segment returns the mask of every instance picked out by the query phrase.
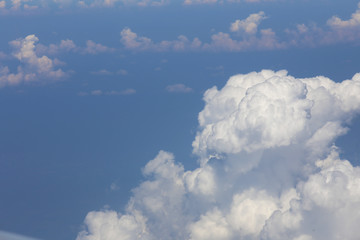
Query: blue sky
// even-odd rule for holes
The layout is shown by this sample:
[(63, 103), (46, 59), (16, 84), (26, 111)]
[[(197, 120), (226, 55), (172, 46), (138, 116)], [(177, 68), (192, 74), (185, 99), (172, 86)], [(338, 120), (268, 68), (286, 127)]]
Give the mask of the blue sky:
[[(89, 212), (107, 213), (115, 211), (126, 216), (135, 216), (128, 208), (130, 199), (146, 198), (146, 193), (141, 184), (149, 178), (143, 175), (146, 164), (162, 150), (172, 152), (185, 169), (191, 171), (200, 167), (203, 157), (191, 143), (204, 132), (205, 125), (199, 125), (198, 116), (207, 104), (202, 99), (207, 90), (216, 85), (220, 91), (231, 76), (269, 69), (276, 71), (284, 69), (297, 79), (325, 76), (337, 83), (351, 78), (360, 71), (360, 4), (357, 0), (339, 1), (324, 0), (308, 1), (275, 0), (271, 1), (194, 1), (126, 1), (122, 0), (66, 1), (7, 0), (0, 3), (0, 100), (2, 104), (0, 132), (0, 230), (43, 239), (61, 240), (66, 239), (90, 240), (91, 235), (100, 239), (89, 227), (93, 218), (83, 221)], [(354, 107), (350, 112), (338, 112), (346, 117), (333, 118), (351, 129), (346, 133), (339, 127), (329, 144), (336, 142), (342, 159), (348, 159), (354, 167), (359, 165), (360, 158), (359, 147), (360, 121), (356, 114), (360, 111)], [(201, 239), (196, 231), (202, 216), (212, 216), (205, 208), (187, 224), (191, 236), (183, 239)], [(233, 155), (218, 146), (213, 148), (209, 139), (205, 139), (206, 152)], [(234, 231), (217, 239), (249, 237)], [(307, 183), (323, 170), (318, 169), (301, 179)], [(217, 207), (228, 220), (232, 214), (226, 215), (225, 201)], [(308, 233), (299, 236), (292, 232), (292, 239), (308, 239)], [(144, 216), (155, 225), (157, 220), (143, 210)], [(319, 159), (332, 155), (326, 150)], [(277, 146), (261, 142), (265, 148)], [(228, 106), (216, 106), (220, 112)], [(167, 155), (160, 155), (160, 159), (169, 159)], [(84, 228), (88, 235), (80, 235)], [(293, 183), (297, 190), (301, 184)], [(101, 238), (111, 240), (111, 235)], [(298, 192), (306, 195), (306, 189)], [(150, 232), (156, 230), (149, 225)], [(273, 76), (285, 77), (280, 73)]]

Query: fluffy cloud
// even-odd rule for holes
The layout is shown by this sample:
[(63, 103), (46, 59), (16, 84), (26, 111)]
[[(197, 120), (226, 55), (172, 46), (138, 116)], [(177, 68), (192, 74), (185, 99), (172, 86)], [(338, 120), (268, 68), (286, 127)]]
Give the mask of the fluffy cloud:
[(51, 59), (44, 55), (41, 56), (36, 53), (36, 44), (39, 39), (34, 35), (30, 35), (22, 39), (18, 39), (10, 42), (10, 44), (14, 49), (13, 56), (21, 63), (17, 68), (17, 73), (10, 73), (9, 67), (5, 66), (0, 67), (0, 88), (9, 85), (17, 85), (23, 82), (41, 81), (50, 81), (57, 80), (63, 78), (66, 74), (60, 69), (55, 69), (56, 64), (60, 62), (55, 59)]
[[(257, 13), (250, 14), (246, 19), (238, 19), (230, 24), (230, 33), (220, 32), (211, 35), (211, 41), (207, 42), (203, 42), (196, 38), (191, 41), (184, 35), (180, 35), (177, 40), (155, 42), (150, 38), (138, 35), (129, 28), (125, 28), (121, 33), (121, 41), (125, 48), (134, 51), (223, 51), (238, 52), (250, 50), (271, 50), (302, 46), (312, 47), (328, 45), (332, 45), (345, 42), (357, 42), (360, 38), (360, 11), (358, 8), (349, 20), (342, 20), (335, 16), (327, 21), (327, 27), (321, 28), (314, 24), (310, 25), (298, 24), (295, 29), (285, 29), (285, 36), (280, 39), (277, 35), (271, 28), (259, 29), (259, 26), (262, 20), (266, 19), (265, 13), (261, 11)], [(211, 3), (217, 1), (186, 1), (187, 4), (198, 3)]]
[(144, 167), (143, 174), (148, 179), (135, 188), (124, 214), (108, 210), (92, 212), (87, 215), (85, 222), (87, 228), (79, 234), (77, 240), (118, 239), (183, 239), (200, 240), (219, 239), (223, 240), (246, 239), (287, 239), (298, 240), (321, 239), (357, 239), (360, 233), (356, 224), (360, 221), (360, 214), (354, 210), (360, 208), (360, 168), (352, 166), (350, 162), (339, 158), (339, 151), (334, 144), (336, 138), (347, 131), (346, 125), (360, 110), (360, 73), (356, 74), (352, 79), (337, 83), (325, 77), (303, 78), (295, 78), (282, 71), (262, 70), (264, 71), (232, 76), (221, 90), (215, 86), (204, 93), (205, 108), (199, 113), (199, 131), (193, 143), (194, 153), (198, 156), (200, 165), (197, 169), (186, 171), (180, 163), (175, 162), (174, 156), (170, 153), (162, 151)]
[(96, 42), (89, 40), (86, 42), (86, 46), (83, 51), (83, 52), (89, 54), (96, 54), (100, 53), (111, 52), (115, 51), (115, 49), (111, 48), (108, 47), (98, 43), (94, 43)]
[(337, 28), (344, 28), (355, 27), (359, 27), (360, 25), (360, 1), (358, 4), (358, 8), (355, 13), (354, 12), (349, 20), (343, 20), (336, 16), (334, 16), (330, 19), (329, 19), (327, 23), (332, 27)]
[(261, 11), (261, 12), (253, 14), (252, 14), (244, 20), (237, 20), (233, 23), (231, 25), (230, 30), (233, 32), (243, 32), (247, 34), (255, 34), (257, 31), (258, 26), (261, 21), (266, 18), (265, 15), (265, 13)]
[(285, 31), (288, 35), (289, 39), (287, 43), (288, 47), (295, 46), (309, 46), (313, 47), (320, 46), (333, 45), (339, 43), (349, 43), (353, 42), (356, 43), (360, 38), (360, 2), (355, 12), (351, 16), (351, 18), (347, 20), (343, 20), (336, 16), (331, 17), (327, 22), (327, 26), (322, 28), (317, 26), (316, 24), (307, 25), (303, 24), (298, 24), (296, 28), (291, 30), (287, 29)]
[(286, 43), (279, 42), (275, 33), (270, 29), (261, 29), (259, 34), (256, 34), (258, 24), (265, 16), (263, 12), (250, 15), (246, 20), (238, 20), (232, 24), (232, 29), (238, 31), (242, 30), (248, 34), (243, 35), (239, 40), (232, 37), (227, 33), (220, 32), (212, 35), (210, 43), (202, 43), (198, 38), (194, 38), (191, 42), (186, 36), (180, 35), (177, 40), (169, 41), (163, 41), (156, 43), (151, 39), (147, 37), (139, 36), (129, 28), (123, 29), (121, 33), (121, 41), (125, 48), (134, 51), (234, 51), (236, 52), (248, 50), (279, 49), (286, 47)]

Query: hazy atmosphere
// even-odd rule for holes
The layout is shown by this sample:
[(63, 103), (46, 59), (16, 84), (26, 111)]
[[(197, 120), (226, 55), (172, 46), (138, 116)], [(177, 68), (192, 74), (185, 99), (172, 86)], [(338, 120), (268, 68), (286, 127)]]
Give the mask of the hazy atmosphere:
[(360, 120), (360, 4), (358, 0), (337, 1), (327, 0), (156, 0), (0, 0), (0, 240), (239, 240), (358, 240), (360, 233)]

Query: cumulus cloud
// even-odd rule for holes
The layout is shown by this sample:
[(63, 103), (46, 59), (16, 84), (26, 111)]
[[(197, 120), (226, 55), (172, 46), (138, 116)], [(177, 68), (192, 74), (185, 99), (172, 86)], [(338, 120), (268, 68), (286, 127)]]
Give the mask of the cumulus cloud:
[(133, 194), (124, 213), (107, 210), (90, 212), (85, 219), (86, 229), (78, 234), (77, 240), (118, 239), (189, 239), (193, 240), (278, 239), (304, 240), (315, 239), (341, 239), (356, 240), (360, 233), (357, 224), (360, 220), (360, 214), (356, 211), (360, 206), (360, 168), (352, 166), (349, 161), (340, 159), (339, 150), (334, 144), (336, 137), (347, 133), (347, 125), (360, 111), (360, 73), (356, 74), (352, 79), (337, 83), (326, 77), (298, 78), (288, 75), (286, 71), (263, 71), (237, 75), (230, 78), (223, 88), (212, 87), (204, 93), (205, 108), (199, 113), (199, 130), (193, 143), (193, 150), (199, 160), (198, 168), (191, 170), (185, 170), (181, 163), (176, 162), (173, 154), (162, 151), (144, 167), (143, 172), (146, 180), (133, 190)]
[(265, 18), (265, 14), (262, 12), (250, 15), (246, 20), (238, 20), (231, 25), (231, 30), (240, 32), (242, 31), (247, 34), (242, 35), (240, 39), (235, 38), (226, 33), (220, 32), (212, 35), (209, 43), (204, 43), (197, 38), (194, 38), (191, 42), (186, 36), (180, 35), (177, 40), (169, 41), (163, 41), (156, 43), (151, 39), (147, 37), (139, 36), (129, 28), (123, 29), (121, 33), (121, 41), (125, 48), (134, 51), (234, 51), (236, 52), (248, 50), (279, 49), (286, 47), (286, 43), (279, 41), (275, 33), (272, 29), (261, 29), (258, 34), (256, 34), (258, 25), (261, 20)]
[(29, 35), (22, 39), (18, 39), (10, 42), (10, 44), (14, 49), (12, 55), (21, 63), (17, 68), (17, 73), (11, 73), (9, 67), (5, 66), (0, 66), (0, 88), (8, 85), (17, 85), (24, 82), (41, 81), (51, 81), (60, 79), (66, 76), (64, 71), (60, 69), (56, 69), (56, 65), (61, 62), (55, 59), (51, 59), (45, 55), (40, 56), (36, 52), (36, 43), (40, 40), (34, 35)]
[(103, 53), (108, 52), (112, 52), (116, 50), (108, 47), (98, 43), (93, 42), (95, 41), (89, 40), (86, 42), (86, 46), (83, 51), (84, 53), (93, 54)]
[(244, 20), (237, 20), (233, 23), (231, 24), (230, 29), (233, 32), (243, 32), (247, 34), (255, 34), (257, 31), (258, 26), (261, 21), (266, 18), (265, 15), (265, 14), (262, 10), (261, 12), (253, 14), (252, 14)]
[(360, 25), (360, 1), (358, 4), (358, 8), (355, 13), (352, 14), (350, 19), (348, 20), (343, 20), (336, 16), (334, 16), (330, 19), (327, 22), (329, 26), (336, 28), (344, 28), (359, 27)]
[[(294, 47), (312, 47), (337, 44), (347, 42), (357, 42), (360, 38), (360, 32), (359, 28), (360, 24), (360, 12), (359, 7), (349, 20), (342, 20), (335, 16), (328, 20), (326, 27), (320, 27), (315, 24), (305, 25), (307, 24), (297, 24), (294, 29), (284, 29), (285, 35), (281, 39), (272, 28), (260, 28), (261, 21), (267, 18), (263, 11), (251, 14), (247, 18), (236, 20), (230, 24), (230, 32), (218, 32), (211, 35), (211, 41), (207, 42), (203, 42), (196, 36), (191, 42), (186, 36), (181, 35), (175, 40), (155, 42), (150, 37), (140, 36), (129, 28), (123, 29), (121, 33), (121, 41), (126, 49), (136, 51), (223, 51), (238, 52), (252, 50), (272, 50), (289, 48)], [(187, 1), (186, 4), (199, 3), (209, 3), (214, 1)]]
[(304, 24), (298, 24), (295, 29), (286, 29), (285, 31), (288, 35), (289, 39), (287, 43), (288, 47), (295, 46), (309, 46), (313, 47), (320, 46), (332, 45), (340, 43), (345, 43), (358, 42), (360, 38), (360, 2), (355, 12), (351, 16), (351, 18), (347, 20), (343, 20), (336, 16), (334, 16), (327, 20), (327, 27), (320, 27), (315, 24), (306, 25)]

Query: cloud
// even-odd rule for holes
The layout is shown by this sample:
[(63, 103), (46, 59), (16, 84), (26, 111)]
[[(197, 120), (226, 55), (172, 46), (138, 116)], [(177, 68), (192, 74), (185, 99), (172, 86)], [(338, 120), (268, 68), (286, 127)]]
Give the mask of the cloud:
[(59, 54), (61, 52), (65, 52), (76, 51), (77, 49), (77, 47), (73, 41), (69, 39), (65, 39), (67, 40), (61, 40), (59, 44), (51, 44), (48, 46), (46, 46), (42, 44), (37, 44), (36, 49), (36, 53), (40, 55), (46, 54), (53, 55)]
[(111, 52), (115, 51), (115, 49), (111, 48), (108, 47), (98, 43), (93, 42), (95, 41), (89, 40), (86, 42), (86, 46), (83, 51), (83, 52), (89, 54), (96, 54), (100, 53)]
[(166, 90), (169, 92), (175, 92), (188, 93), (193, 91), (193, 89), (184, 85), (185, 84), (173, 84), (175, 85), (170, 85), (166, 87)]
[(38, 55), (35, 50), (36, 48), (36, 43), (40, 40), (34, 35), (29, 35), (22, 39), (18, 39), (10, 42), (10, 45), (14, 48), (14, 52), (11, 54), (21, 63), (17, 68), (17, 73), (11, 73), (9, 67), (5, 66), (0, 66), (0, 88), (9, 85), (17, 85), (24, 82), (43, 81), (51, 81), (60, 79), (66, 76), (66, 74), (63, 70), (59, 69), (55, 69), (56, 64), (61, 62), (55, 59), (51, 59), (45, 55), (41, 56)]
[(236, 75), (230, 78), (223, 88), (212, 87), (204, 93), (205, 108), (199, 113), (199, 130), (193, 143), (193, 150), (199, 161), (198, 169), (185, 170), (181, 163), (176, 162), (173, 154), (162, 151), (144, 167), (143, 173), (146, 180), (133, 190), (133, 194), (124, 213), (107, 210), (90, 212), (85, 219), (86, 229), (78, 234), (77, 240), (114, 239), (187, 239), (191, 240), (278, 239), (306, 240), (313, 239), (341, 239), (356, 240), (360, 233), (357, 224), (360, 220), (360, 214), (354, 210), (360, 208), (360, 168), (352, 166), (349, 161), (340, 159), (339, 150), (334, 144), (337, 137), (347, 132), (347, 123), (360, 112), (360, 73), (356, 74), (352, 79), (337, 83), (323, 76), (308, 78), (298, 78), (288, 75), (286, 71), (263, 71)]
[(261, 12), (253, 14), (252, 14), (244, 20), (237, 20), (233, 23), (231, 24), (230, 29), (231, 32), (243, 32), (247, 34), (255, 34), (257, 31), (258, 26), (261, 21), (266, 18), (265, 15), (265, 13), (261, 11)]
[(191, 42), (186, 36), (180, 35), (177, 40), (169, 41), (162, 41), (158, 43), (154, 43), (150, 38), (139, 36), (129, 28), (125, 28), (120, 33), (121, 37), (121, 41), (125, 48), (128, 49), (138, 51), (167, 51), (171, 50), (176, 51), (182, 51), (190, 49), (197, 49), (202, 45), (198, 38), (194, 38)]
[(337, 28), (346, 28), (359, 27), (360, 25), (360, 1), (358, 4), (358, 8), (355, 13), (352, 14), (350, 19), (348, 20), (343, 20), (336, 16), (334, 16), (327, 21), (327, 24), (332, 27)]
[(36, 53), (40, 55), (45, 55), (43, 54), (52, 55), (57, 55), (62, 53), (71, 52), (79, 53), (84, 54), (90, 54), (94, 55), (102, 53), (113, 52), (116, 50), (113, 48), (108, 47), (99, 43), (95, 43), (95, 42), (91, 40), (87, 40), (86, 43), (85, 47), (77, 46), (74, 42), (73, 40), (67, 39), (65, 40), (61, 40), (59, 43), (55, 44), (51, 44), (47, 46), (42, 44), (37, 44), (36, 49)]
[(332, 45), (340, 43), (357, 43), (360, 38), (360, 3), (359, 3), (356, 11), (352, 15), (349, 20), (343, 20), (336, 16), (334, 16), (327, 20), (327, 26), (322, 28), (317, 26), (316, 24), (304, 25), (306, 24), (298, 24), (296, 28), (291, 30), (287, 29), (285, 31), (288, 35), (289, 39), (287, 43), (288, 47), (297, 46), (312, 46), (310, 47), (325, 46)]
[(187, 37), (180, 35), (177, 40), (169, 41), (162, 41), (155, 44), (151, 38), (139, 36), (128, 28), (124, 28), (121, 33), (121, 41), (126, 49), (136, 51), (157, 51), (161, 52), (166, 51), (231, 51), (236, 52), (248, 50), (280, 49), (286, 47), (286, 43), (280, 43), (277, 38), (276, 34), (270, 29), (261, 29), (259, 36), (254, 35), (248, 36), (239, 40), (234, 39), (227, 33), (220, 32), (212, 35), (211, 38), (211, 42), (207, 43), (203, 43), (197, 38), (195, 38), (190, 42)]
[(109, 75), (107, 76), (112, 75), (113, 75), (113, 73), (105, 69), (101, 69), (101, 70), (91, 72), (91, 74), (98, 75), (105, 75), (103, 76)]
[(111, 7), (129, 5), (133, 5), (142, 7), (151, 6), (161, 6), (165, 5), (169, 3), (169, 0), (96, 0), (91, 2), (83, 1), (78, 1), (78, 5), (81, 7), (85, 8), (94, 7)]
[(186, 5), (201, 4), (217, 4), (215, 3), (223, 4), (224, 2), (231, 3), (245, 3), (243, 2), (253, 3), (267, 1), (276, 1), (274, 0), (184, 0), (184, 4)]
[(0, 240), (40, 240), (38, 239), (32, 238), (21, 235), (8, 232), (2, 231), (0, 231)]
[[(264, 12), (260, 12), (251, 14), (245, 19), (238, 19), (230, 24), (230, 33), (224, 32), (218, 32), (211, 35), (211, 41), (207, 42), (203, 42), (196, 36), (191, 42), (185, 35), (180, 35), (177, 40), (154, 42), (150, 37), (140, 36), (129, 28), (124, 28), (121, 33), (121, 41), (126, 49), (134, 51), (157, 51), (161, 52), (166, 51), (204, 51), (227, 52), (239, 52), (253, 50), (270, 50), (285, 49), (295, 47), (312, 47), (332, 45), (342, 43), (357, 42), (360, 38), (360, 12), (359, 7), (349, 20), (342, 20), (335, 16), (327, 21), (327, 27), (322, 28), (314, 24), (309, 25), (301, 24), (297, 24), (295, 29), (284, 29), (285, 35), (280, 39), (272, 28), (259, 29), (260, 22), (267, 18)], [(193, 1), (188, 1), (189, 3), (196, 3)], [(214, 1), (203, 1), (209, 3)]]
[(110, 96), (115, 95), (132, 95), (136, 93), (136, 90), (131, 88), (126, 89), (121, 91), (110, 90), (112, 91), (105, 91), (97, 89), (98, 90), (93, 90), (89, 92), (86, 92), (82, 91), (78, 93), (78, 96), (90, 96), (88, 95), (97, 96), (106, 95)]

